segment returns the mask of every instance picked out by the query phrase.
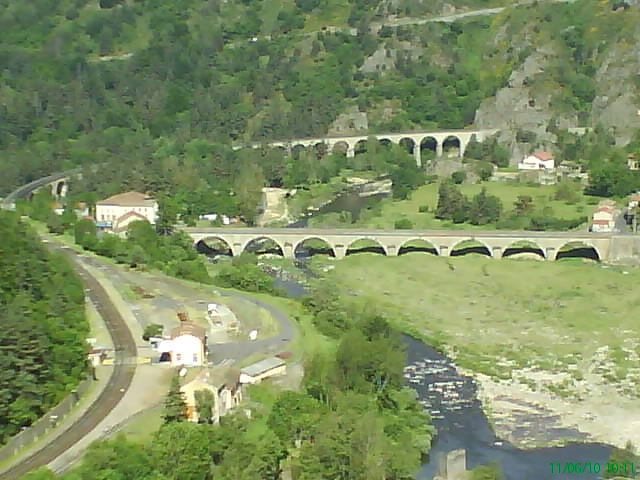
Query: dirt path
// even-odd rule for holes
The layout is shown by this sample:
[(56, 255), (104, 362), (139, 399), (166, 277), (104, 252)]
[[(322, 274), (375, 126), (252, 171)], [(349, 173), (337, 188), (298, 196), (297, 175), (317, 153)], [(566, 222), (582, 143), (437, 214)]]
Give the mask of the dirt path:
[(285, 221), (290, 221), (289, 214), (286, 198), (287, 190), (278, 188), (263, 188), (263, 201), (264, 211), (258, 220), (258, 226), (263, 226), (271, 223)]

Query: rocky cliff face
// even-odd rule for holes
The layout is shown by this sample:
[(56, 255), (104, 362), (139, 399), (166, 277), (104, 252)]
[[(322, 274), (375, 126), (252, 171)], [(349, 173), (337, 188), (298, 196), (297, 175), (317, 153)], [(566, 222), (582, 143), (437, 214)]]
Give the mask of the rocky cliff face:
[[(622, 32), (615, 38), (604, 39), (593, 53), (591, 58), (595, 71), (592, 78), (595, 94), (590, 106), (590, 112), (580, 112), (557, 104), (557, 91), (565, 86), (551, 70), (552, 66), (557, 70), (565, 62), (568, 69), (574, 68), (566, 59), (566, 51), (558, 52), (557, 43), (550, 39), (541, 45), (531, 35), (525, 34), (521, 38), (511, 39), (514, 48), (531, 51), (522, 64), (513, 71), (506, 86), (498, 90), (495, 96), (484, 100), (476, 112), (475, 123), (480, 128), (501, 128), (511, 132), (505, 140), (513, 142), (517, 129), (536, 132), (538, 142), (553, 142), (554, 135), (547, 131), (549, 124), (553, 122), (560, 128), (593, 127), (599, 124), (612, 129), (619, 144), (628, 143), (636, 130), (640, 129), (640, 32), (640, 27), (634, 25), (631, 29), (625, 28), (637, 15), (639, 7), (624, 10), (603, 12), (612, 25), (619, 20)], [(584, 31), (597, 34), (598, 23), (585, 26)], [(570, 27), (559, 32), (560, 36), (568, 31)], [(621, 15), (630, 15), (626, 19)]]

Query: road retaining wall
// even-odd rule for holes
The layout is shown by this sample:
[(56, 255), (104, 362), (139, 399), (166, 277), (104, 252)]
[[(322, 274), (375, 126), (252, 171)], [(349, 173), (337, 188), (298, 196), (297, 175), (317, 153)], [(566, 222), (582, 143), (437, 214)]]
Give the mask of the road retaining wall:
[(65, 418), (74, 408), (83, 397), (91, 385), (94, 381), (92, 375), (90, 377), (82, 381), (74, 391), (55, 407), (29, 427), (11, 438), (7, 444), (0, 448), (0, 462), (7, 461), (22, 450), (35, 442), (62, 422)]

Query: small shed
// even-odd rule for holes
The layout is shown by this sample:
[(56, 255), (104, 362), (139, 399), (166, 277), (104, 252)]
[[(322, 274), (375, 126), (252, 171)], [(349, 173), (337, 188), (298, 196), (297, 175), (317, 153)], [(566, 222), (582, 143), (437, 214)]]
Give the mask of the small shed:
[(243, 368), (240, 371), (240, 378), (239, 380), (241, 384), (253, 384), (260, 383), (263, 379), (286, 374), (286, 364), (284, 360), (276, 357), (270, 357)]

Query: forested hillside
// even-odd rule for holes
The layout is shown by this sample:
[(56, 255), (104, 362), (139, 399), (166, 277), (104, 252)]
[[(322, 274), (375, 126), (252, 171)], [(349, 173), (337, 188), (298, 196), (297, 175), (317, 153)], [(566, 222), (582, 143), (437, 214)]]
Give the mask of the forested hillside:
[(77, 385), (86, 372), (86, 361), (88, 326), (85, 316), (84, 291), (80, 281), (63, 258), (46, 251), (39, 240), (28, 227), (21, 223), (14, 213), (0, 211), (0, 229), (2, 240), (0, 247), (0, 444), (23, 427), (31, 424)]
[[(370, 132), (412, 129), (463, 128), (475, 122), (482, 127), (499, 126), (514, 134), (505, 141), (529, 140), (526, 131), (537, 133), (538, 143), (555, 141), (554, 129), (605, 123), (627, 140), (637, 126), (637, 59), (633, 55), (638, 39), (639, 9), (620, 2), (581, 0), (574, 3), (538, 2), (490, 16), (470, 17), (455, 23), (427, 23), (395, 27), (397, 15), (432, 16), (512, 2), (469, 0), (450, 1), (453, 11), (441, 2), (424, 2), (432, 7), (419, 9), (420, 2), (408, 0), (395, 3), (332, 0), (260, 1), (98, 1), (16, 2), (5, 1), (1, 16), (0, 60), (4, 67), (0, 88), (0, 192), (68, 165), (107, 164), (94, 183), (121, 183), (118, 173), (154, 192), (170, 171), (182, 169), (185, 178), (196, 175), (192, 162), (206, 161), (216, 178), (227, 179), (239, 171), (250, 170), (252, 178), (263, 169), (255, 159), (241, 160), (229, 148), (229, 144), (335, 133), (363, 128)], [(162, 179), (145, 177), (152, 164)], [(333, 26), (350, 28), (334, 31)]]

